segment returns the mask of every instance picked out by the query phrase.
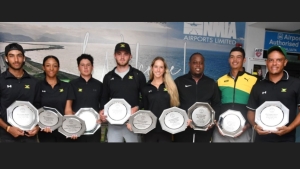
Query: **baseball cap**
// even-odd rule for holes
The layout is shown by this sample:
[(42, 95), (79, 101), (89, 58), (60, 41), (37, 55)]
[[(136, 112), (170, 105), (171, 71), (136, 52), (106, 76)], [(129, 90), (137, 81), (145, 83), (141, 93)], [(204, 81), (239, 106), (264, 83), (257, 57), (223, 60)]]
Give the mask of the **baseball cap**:
[(9, 52), (9, 51), (13, 50), (17, 50), (21, 51), (24, 56), (24, 54), (25, 52), (22, 46), (17, 43), (12, 43), (8, 45), (5, 47), (5, 56), (7, 56)]
[(131, 50), (129, 44), (124, 42), (122, 42), (118, 43), (115, 47), (115, 53), (118, 51), (122, 50), (126, 51), (131, 54)]
[(279, 46), (273, 46), (268, 49), (267, 54), (268, 54), (275, 50), (278, 51), (280, 51), (282, 54), (283, 52), (283, 54), (286, 58), (287, 54), (286, 51), (283, 47)]

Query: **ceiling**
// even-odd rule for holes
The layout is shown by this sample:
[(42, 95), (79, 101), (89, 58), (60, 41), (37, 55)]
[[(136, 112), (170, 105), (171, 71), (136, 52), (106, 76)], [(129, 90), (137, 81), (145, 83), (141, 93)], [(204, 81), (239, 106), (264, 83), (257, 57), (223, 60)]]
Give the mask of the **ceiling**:
[(262, 28), (274, 30), (283, 31), (287, 31), (291, 32), (300, 33), (300, 22), (250, 22), (249, 25), (250, 26)]

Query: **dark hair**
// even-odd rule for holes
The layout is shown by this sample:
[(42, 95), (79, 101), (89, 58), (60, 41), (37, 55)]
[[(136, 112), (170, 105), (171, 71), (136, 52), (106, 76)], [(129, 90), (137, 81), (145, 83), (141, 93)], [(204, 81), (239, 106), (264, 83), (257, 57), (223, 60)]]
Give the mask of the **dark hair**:
[(52, 58), (58, 63), (58, 67), (60, 67), (60, 65), (59, 61), (57, 57), (53, 55), (50, 55), (46, 56), (43, 60), (43, 66), (45, 66), (45, 62), (49, 59)]
[(94, 60), (92, 56), (89, 54), (81, 54), (77, 59), (77, 65), (79, 66), (81, 60), (84, 59), (88, 59), (91, 63), (93, 67), (93, 60)]
[[(43, 66), (45, 66), (45, 62), (49, 59), (52, 58), (58, 63), (58, 67), (60, 67), (60, 65), (59, 61), (57, 57), (53, 55), (49, 55), (45, 57), (44, 56), (43, 62)], [(44, 70), (43, 74), (46, 76), (46, 72)]]
[(232, 52), (237, 51), (242, 53), (244, 59), (245, 57), (245, 52), (243, 48), (241, 47), (235, 47), (233, 48), (232, 48), (229, 55), (231, 55)]
[(197, 54), (202, 56), (204, 62), (205, 60), (204, 56), (200, 53), (198, 52), (196, 52), (192, 54), (189, 59), (189, 61), (190, 63), (192, 58), (194, 55), (198, 55)]

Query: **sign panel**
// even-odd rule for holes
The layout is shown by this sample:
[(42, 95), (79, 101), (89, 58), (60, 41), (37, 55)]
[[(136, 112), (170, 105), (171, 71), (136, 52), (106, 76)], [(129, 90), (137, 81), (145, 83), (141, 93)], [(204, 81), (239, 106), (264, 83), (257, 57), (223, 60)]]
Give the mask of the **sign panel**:
[(270, 31), (266, 31), (265, 34), (265, 40), (264, 47), (266, 50), (275, 45), (277, 45), (285, 48), (288, 53), (300, 53), (300, 48), (299, 44), (300, 40), (300, 34), (290, 33), (282, 32)]

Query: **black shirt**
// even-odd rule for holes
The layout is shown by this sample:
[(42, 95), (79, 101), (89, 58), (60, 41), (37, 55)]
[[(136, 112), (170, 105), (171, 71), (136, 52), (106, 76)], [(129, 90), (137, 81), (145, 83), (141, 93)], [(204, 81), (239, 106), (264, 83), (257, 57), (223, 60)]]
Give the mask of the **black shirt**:
[(34, 105), (35, 95), (35, 90), (38, 79), (37, 79), (30, 75), (24, 70), (24, 76), (19, 79), (18, 79), (13, 75), (7, 70), (3, 72), (0, 78), (0, 112), (2, 120), (7, 123), (7, 113), (6, 111), (9, 106), (14, 102), (18, 100), (19, 101), (28, 101), (32, 104), (37, 108), (35, 104)]
[(54, 108), (58, 110), (62, 115), (65, 115), (65, 108), (67, 100), (74, 100), (75, 98), (74, 92), (70, 83), (65, 82), (58, 79), (57, 80), (57, 84), (56, 84), (53, 89), (49, 83), (44, 79), (39, 81), (37, 87), (37, 97), (36, 104), (40, 107), (44, 106)]
[[(166, 88), (164, 83), (161, 84), (158, 89), (150, 83), (152, 82), (150, 81), (149, 80), (145, 87), (143, 87), (142, 92), (142, 99), (144, 107), (144, 110), (149, 110), (159, 119), (161, 115), (164, 110), (171, 107), (170, 104), (170, 96)], [(159, 132), (163, 131), (159, 122), (160, 121), (157, 121), (155, 129), (152, 130), (155, 131)]]
[(194, 103), (199, 102), (206, 102), (210, 104), (216, 113), (217, 114), (219, 114), (219, 111), (221, 103), (219, 90), (216, 82), (211, 78), (203, 74), (202, 76), (196, 84), (195, 80), (192, 77), (191, 73), (189, 71), (189, 73), (178, 77), (174, 80), (177, 86), (179, 94), (180, 101), (180, 105), (179, 108), (181, 108), (187, 111), (188, 114), (188, 110)]
[(133, 69), (135, 69), (131, 65), (128, 73), (122, 78), (118, 75), (115, 72), (116, 67), (111, 71), (106, 74), (103, 79), (103, 91), (100, 108), (103, 109), (105, 104), (112, 98), (117, 98), (126, 100), (131, 107), (138, 106), (141, 110), (143, 106), (140, 102), (140, 96), (141, 90), (146, 83), (146, 79), (144, 74), (139, 70), (137, 68), (136, 70), (138, 73), (137, 79), (138, 78), (139, 85), (137, 85), (137, 81), (133, 78), (136, 77), (133, 73)]
[[(248, 102), (247, 107), (248, 108), (255, 111), (258, 107), (266, 101), (279, 101), (289, 109), (289, 122), (286, 126), (293, 122), (296, 117), (298, 113), (298, 107), (300, 104), (300, 80), (294, 77), (290, 77), (288, 73), (284, 70), (284, 74), (281, 80), (276, 83), (273, 82), (268, 79), (268, 72), (266, 78), (256, 83), (253, 87), (250, 94)], [(271, 133), (267, 135), (260, 135), (256, 134), (255, 140), (259, 141), (260, 140), (273, 142), (288, 141), (295, 141), (296, 136), (296, 129), (295, 129), (285, 135), (279, 136), (276, 134)]]
[(72, 104), (72, 108), (75, 113), (81, 108), (92, 108), (97, 112), (99, 112), (100, 108), (101, 99), (103, 91), (103, 83), (98, 80), (97, 80), (92, 77), (87, 81), (85, 79), (80, 76), (79, 78), (75, 79), (70, 82), (73, 88), (75, 95), (76, 99), (74, 100)]

